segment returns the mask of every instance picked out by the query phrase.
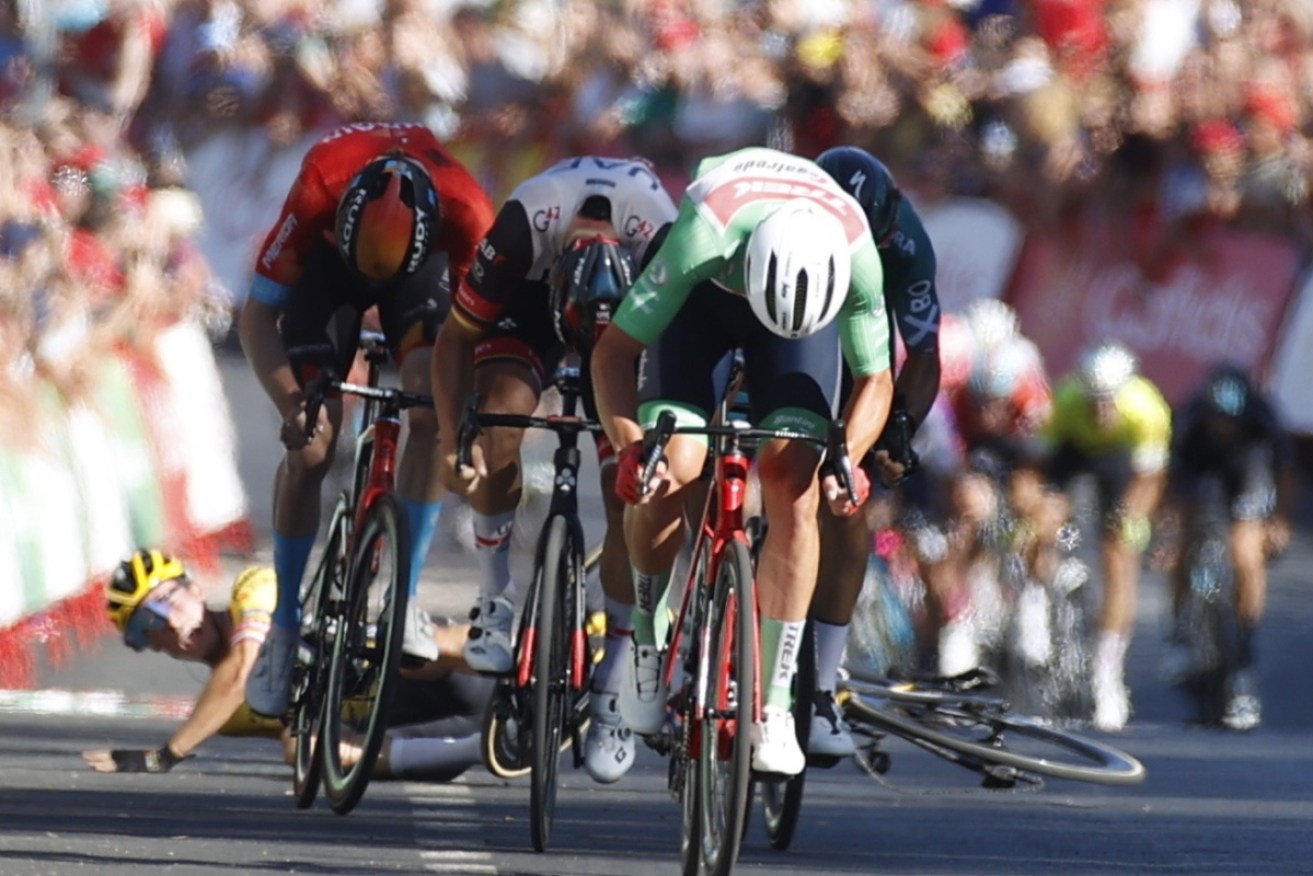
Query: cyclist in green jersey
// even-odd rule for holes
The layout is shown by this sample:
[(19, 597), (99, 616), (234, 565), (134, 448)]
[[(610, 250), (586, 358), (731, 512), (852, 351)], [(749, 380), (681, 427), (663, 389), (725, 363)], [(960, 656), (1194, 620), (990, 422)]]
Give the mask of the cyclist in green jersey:
[[(835, 411), (843, 353), (855, 382), (844, 413), (849, 454), (858, 460), (872, 447), (888, 416), (893, 396), (881, 264), (863, 208), (812, 160), (769, 149), (750, 148), (701, 161), (664, 244), (640, 275), (595, 349), (591, 367), (599, 413), (619, 456), (615, 490), (627, 502), (626, 537), (635, 583), (633, 659), (626, 661), (619, 708), (626, 723), (641, 735), (657, 732), (665, 719), (666, 695), (654, 619), (684, 540), (684, 504), (687, 488), (701, 477), (707, 450), (706, 439), (676, 434), (652, 483), (640, 484), (643, 434), (663, 410), (671, 410), (681, 424), (704, 424), (724, 391), (733, 349), (744, 350), (752, 422), (763, 427), (802, 430), (822, 438)], [(773, 441), (760, 448), (756, 459), (768, 529), (756, 574), (761, 619), (762, 719), (751, 730), (755, 771), (795, 775), (806, 765), (793, 727), (791, 683), (819, 564), (818, 513), (822, 491), (835, 514), (854, 514), (870, 490), (865, 472), (854, 472), (859, 502), (852, 502), (831, 473), (818, 480), (819, 452), (807, 441)], [(636, 359), (640, 362), (637, 385), (631, 377)]]

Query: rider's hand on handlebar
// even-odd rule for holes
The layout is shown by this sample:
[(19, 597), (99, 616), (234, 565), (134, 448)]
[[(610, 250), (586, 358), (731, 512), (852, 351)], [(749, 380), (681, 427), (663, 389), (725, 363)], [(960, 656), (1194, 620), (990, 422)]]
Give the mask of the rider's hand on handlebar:
[(869, 497), (871, 490), (871, 482), (863, 466), (854, 466), (852, 472), (853, 488), (857, 499), (855, 503), (836, 475), (832, 473), (824, 475), (821, 482), (822, 491), (832, 513), (838, 517), (850, 517), (857, 513)]
[(897, 486), (910, 472), (907, 466), (902, 462), (894, 458), (887, 449), (877, 449), (872, 452), (880, 482), (886, 488), (891, 489)]
[[(280, 439), (285, 448), (290, 451), (300, 450), (310, 444), (312, 433), (307, 420), (306, 402), (303, 400), (283, 417), (280, 432)], [(318, 410), (317, 419), (313, 429), (313, 434), (317, 435), (328, 427), (327, 411), (321, 405)]]
[(656, 474), (647, 484), (641, 483), (644, 466), (645, 445), (642, 440), (631, 443), (617, 455), (617, 467), (614, 492), (623, 501), (629, 504), (641, 504), (651, 496), (667, 470), (664, 460), (657, 465)]
[(441, 479), (445, 488), (453, 493), (464, 496), (470, 495), (487, 474), (482, 445), (477, 440), (470, 445), (471, 465), (460, 465), (457, 450), (444, 451), (441, 456)]

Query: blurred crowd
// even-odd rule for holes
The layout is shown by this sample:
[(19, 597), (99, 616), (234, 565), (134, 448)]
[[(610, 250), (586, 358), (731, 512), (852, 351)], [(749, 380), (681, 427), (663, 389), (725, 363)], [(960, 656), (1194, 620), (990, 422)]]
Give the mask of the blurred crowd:
[[(1309, 186), (1313, 170), (1313, 3), (1302, 0), (522, 0), (0, 0), (0, 330), (10, 378), (41, 373), (72, 393), (81, 356), (98, 345), (141, 342), (161, 322), (214, 309), (216, 281), (193, 239), (205, 216), (187, 181), (186, 155), (217, 133), (238, 130), (285, 148), (345, 120), (419, 120), (474, 155), (530, 150), (545, 159), (578, 152), (641, 154), (679, 175), (702, 155), (759, 142), (811, 155), (836, 142), (867, 146), (885, 159), (904, 186), (924, 201), (954, 194), (992, 198), (1034, 228), (1092, 209), (1125, 217), (1136, 232), (1187, 238), (1195, 223), (1220, 221), (1310, 242)], [(18, 394), (24, 381), (10, 379), (0, 392)]]

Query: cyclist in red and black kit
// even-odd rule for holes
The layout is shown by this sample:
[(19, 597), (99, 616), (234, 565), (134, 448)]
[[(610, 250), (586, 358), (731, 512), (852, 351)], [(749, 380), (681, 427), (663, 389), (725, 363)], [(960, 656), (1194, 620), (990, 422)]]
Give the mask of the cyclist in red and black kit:
[[(581, 401), (588, 416), (596, 416), (589, 367), (591, 348), (638, 272), (656, 250), (677, 213), (674, 204), (645, 161), (583, 156), (565, 159), (519, 184), (500, 211), (491, 231), (479, 247), (474, 265), (456, 294), (452, 317), (439, 331), (433, 362), (443, 378), (437, 389), (444, 480), (450, 489), (470, 495), (481, 573), (480, 594), (471, 614), (471, 634), (464, 653), (467, 664), (483, 672), (506, 672), (512, 668), (512, 625), (519, 589), (510, 574), (507, 550), (522, 488), (520, 446), (524, 430), (490, 428), (475, 446), (474, 469), (457, 465), (455, 430), (465, 396), (472, 387), (481, 392), (483, 412), (531, 414), (558, 361), (569, 351), (580, 355)], [(622, 503), (614, 492), (614, 453), (604, 436), (597, 445), (607, 523), (600, 565), (601, 584), (606, 595), (607, 647), (593, 679), (592, 715), (585, 747), (585, 767), (596, 782), (618, 781), (634, 763), (634, 740), (618, 714), (618, 656), (624, 654), (634, 609), (622, 523)]]
[[(281, 211), (258, 253), (252, 285), (239, 320), (239, 336), (253, 369), (282, 419), (280, 438), (286, 450), (275, 480), (273, 540), (279, 595), (271, 629), (247, 685), (247, 701), (259, 714), (280, 715), (286, 711), (300, 620), (299, 588), (319, 527), (322, 482), (331, 465), (342, 416), (341, 400), (328, 399), (314, 424), (306, 423), (306, 383), (326, 369), (345, 377), (354, 358), (364, 311), (374, 307), (398, 365), (401, 383), (409, 391), (430, 392), (431, 345), (450, 307), (450, 294), (470, 267), (476, 245), (492, 223), (493, 209), (487, 194), (447, 149), (423, 125), (367, 123), (347, 126), (327, 134), (309, 150)], [(440, 509), (441, 489), (436, 456), (436, 420), (431, 410), (415, 408), (408, 415), (410, 434), (402, 454), (396, 481), (412, 534), (411, 591), (414, 595)], [(406, 654), (423, 659), (436, 657), (427, 620), (412, 598), (403, 644)]]

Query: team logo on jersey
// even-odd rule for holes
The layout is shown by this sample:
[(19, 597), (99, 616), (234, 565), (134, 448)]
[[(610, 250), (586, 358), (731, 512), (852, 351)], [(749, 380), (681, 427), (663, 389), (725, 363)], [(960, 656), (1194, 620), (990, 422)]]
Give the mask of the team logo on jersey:
[(838, 217), (844, 226), (850, 242), (854, 242), (870, 232), (864, 217), (854, 208), (856, 204), (846, 193), (834, 188), (777, 178), (745, 177), (730, 181), (713, 189), (707, 194), (702, 206), (703, 215), (723, 229), (739, 211), (752, 204), (762, 201), (773, 201), (801, 198), (812, 200)]
[(650, 284), (656, 286), (664, 285), (668, 277), (668, 272), (667, 267), (663, 259), (657, 257), (649, 266), (646, 272), (647, 279)]
[(560, 205), (554, 205), (545, 209), (535, 212), (532, 223), (535, 230), (542, 232), (547, 231), (551, 224), (560, 218), (561, 210)]
[(261, 259), (262, 266), (267, 269), (271, 269), (280, 254), (288, 239), (297, 226), (297, 221), (295, 215), (288, 215), (272, 242)]
[(631, 239), (636, 238), (649, 239), (655, 230), (652, 224), (642, 217), (636, 216), (630, 216), (626, 221), (624, 232), (626, 237)]

